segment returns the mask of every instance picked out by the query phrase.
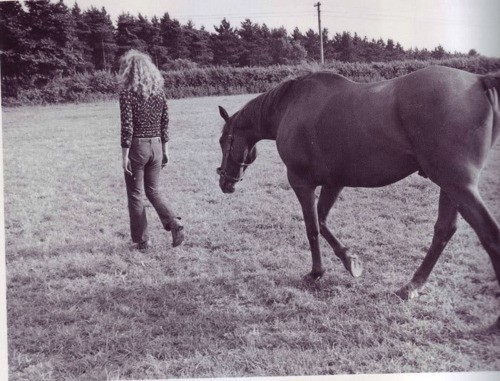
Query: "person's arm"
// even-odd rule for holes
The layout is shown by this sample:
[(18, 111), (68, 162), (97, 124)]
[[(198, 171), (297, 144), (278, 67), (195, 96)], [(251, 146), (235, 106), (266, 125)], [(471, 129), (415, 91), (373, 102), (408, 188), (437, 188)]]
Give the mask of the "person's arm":
[(133, 125), (132, 108), (130, 96), (129, 92), (122, 92), (120, 95), (119, 105), (120, 103), (121, 129), (121, 136), (122, 158), (122, 166), (125, 173), (129, 175), (132, 175), (130, 162), (129, 157), (129, 152), (131, 144), (133, 133)]
[(162, 112), (160, 129), (163, 155), (162, 162), (162, 168), (166, 166), (169, 161), (169, 153), (168, 149), (169, 133), (169, 119), (167, 102), (164, 96), (164, 104)]
[(129, 175), (132, 175), (131, 164), (129, 158), (129, 148), (126, 148), (122, 147), (122, 166), (124, 170), (125, 173)]
[(162, 159), (162, 168), (166, 166), (166, 165), (169, 161), (168, 143), (169, 142), (164, 142), (166, 143), (162, 143), (163, 158)]

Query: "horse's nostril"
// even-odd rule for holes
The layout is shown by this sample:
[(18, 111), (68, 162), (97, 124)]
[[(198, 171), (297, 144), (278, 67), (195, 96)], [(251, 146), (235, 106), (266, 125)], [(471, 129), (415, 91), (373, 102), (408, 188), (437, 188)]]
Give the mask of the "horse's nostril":
[(220, 167), (216, 169), (216, 172), (219, 176), (221, 173), (221, 168)]

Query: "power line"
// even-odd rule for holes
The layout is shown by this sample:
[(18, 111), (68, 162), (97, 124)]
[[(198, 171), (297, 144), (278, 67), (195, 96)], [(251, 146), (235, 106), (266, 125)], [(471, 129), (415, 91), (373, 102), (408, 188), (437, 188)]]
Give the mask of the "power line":
[(182, 22), (192, 21), (202, 25), (213, 23), (221, 20), (224, 18), (231, 22), (238, 22), (244, 19), (249, 19), (253, 22), (261, 23), (266, 21), (267, 19), (270, 24), (276, 24), (276, 20), (283, 20), (283, 23), (291, 24), (292, 23), (299, 18), (304, 19), (304, 17), (310, 18), (312, 22), (315, 12), (306, 13), (303, 12), (297, 13), (281, 14), (277, 13), (269, 14), (271, 13), (259, 15), (258, 13), (232, 14), (196, 15), (171, 15), (172, 18)]
[(418, 18), (412, 15), (404, 14), (393, 14), (377, 12), (368, 12), (352, 13), (348, 11), (322, 11), (326, 14), (328, 19), (330, 15), (337, 18), (354, 19), (384, 20), (400, 21), (409, 20), (428, 23), (433, 22), (458, 25), (479, 26), (485, 25), (483, 23), (471, 23), (470, 20), (462, 19), (453, 19), (434, 16), (430, 16), (423, 18), (422, 17)]
[(294, 17), (308, 15), (312, 16), (315, 14), (312, 12), (261, 12), (257, 13), (240, 13), (208, 14), (181, 14), (172, 17), (175, 18), (207, 18), (222, 17), (220, 18), (227, 17), (249, 17), (253, 16), (266, 17)]

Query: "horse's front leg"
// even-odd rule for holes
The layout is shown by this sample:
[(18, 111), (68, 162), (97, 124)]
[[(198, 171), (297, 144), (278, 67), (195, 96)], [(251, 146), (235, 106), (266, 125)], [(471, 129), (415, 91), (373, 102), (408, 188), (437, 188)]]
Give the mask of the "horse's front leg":
[(325, 271), (322, 265), (322, 261), (319, 244), (319, 227), (317, 211), (315, 204), (315, 186), (311, 185), (288, 170), (288, 177), (290, 184), (296, 195), (300, 203), (302, 210), (308, 239), (312, 256), (312, 269), (308, 276), (314, 280), (316, 280), (322, 277)]
[(347, 248), (335, 237), (328, 227), (326, 222), (328, 214), (335, 202), (343, 187), (332, 187), (326, 185), (322, 187), (317, 206), (320, 231), (321, 234), (327, 241), (333, 249), (336, 256), (341, 259), (342, 262), (346, 269), (350, 272), (353, 277), (357, 277), (361, 276), (363, 269), (362, 263), (359, 259), (357, 255), (349, 253)]

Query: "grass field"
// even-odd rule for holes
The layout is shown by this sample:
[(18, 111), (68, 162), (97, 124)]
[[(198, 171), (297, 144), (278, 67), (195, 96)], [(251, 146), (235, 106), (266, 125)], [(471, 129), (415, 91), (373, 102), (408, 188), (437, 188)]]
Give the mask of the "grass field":
[[(471, 228), (460, 218), (458, 230), (430, 278), (424, 294), (406, 303), (392, 293), (410, 279), (430, 243), (437, 211), (438, 188), (429, 181), (415, 174), (393, 186), (377, 189), (345, 189), (332, 212), (330, 226), (362, 259), (366, 270), (360, 279), (351, 278), (323, 239), (322, 246), (327, 272), (318, 284), (307, 284), (301, 279), (310, 269), (310, 255), (299, 205), (286, 180), (285, 171), (273, 142), (259, 142), (259, 156), (233, 195), (222, 195), (215, 172), (221, 157), (218, 141), (222, 125), (217, 109), (219, 103), (233, 113), (252, 97), (251, 95), (171, 100), (171, 162), (160, 177), (166, 194), (181, 216), (188, 235), (184, 245), (172, 250), (170, 236), (163, 231), (152, 209), (148, 208), (150, 230), (155, 247), (150, 253), (135, 252), (130, 241), (125, 191), (120, 157), (118, 104), (114, 102), (74, 105), (4, 109), (3, 120), (9, 371), (11, 380), (81, 380), (344, 374), (365, 373), (446, 372), (500, 370), (500, 333), (489, 328), (499, 315), (499, 290), (490, 261)], [(496, 218), (500, 221), (500, 144), (496, 144), (481, 183), (483, 196)]]

